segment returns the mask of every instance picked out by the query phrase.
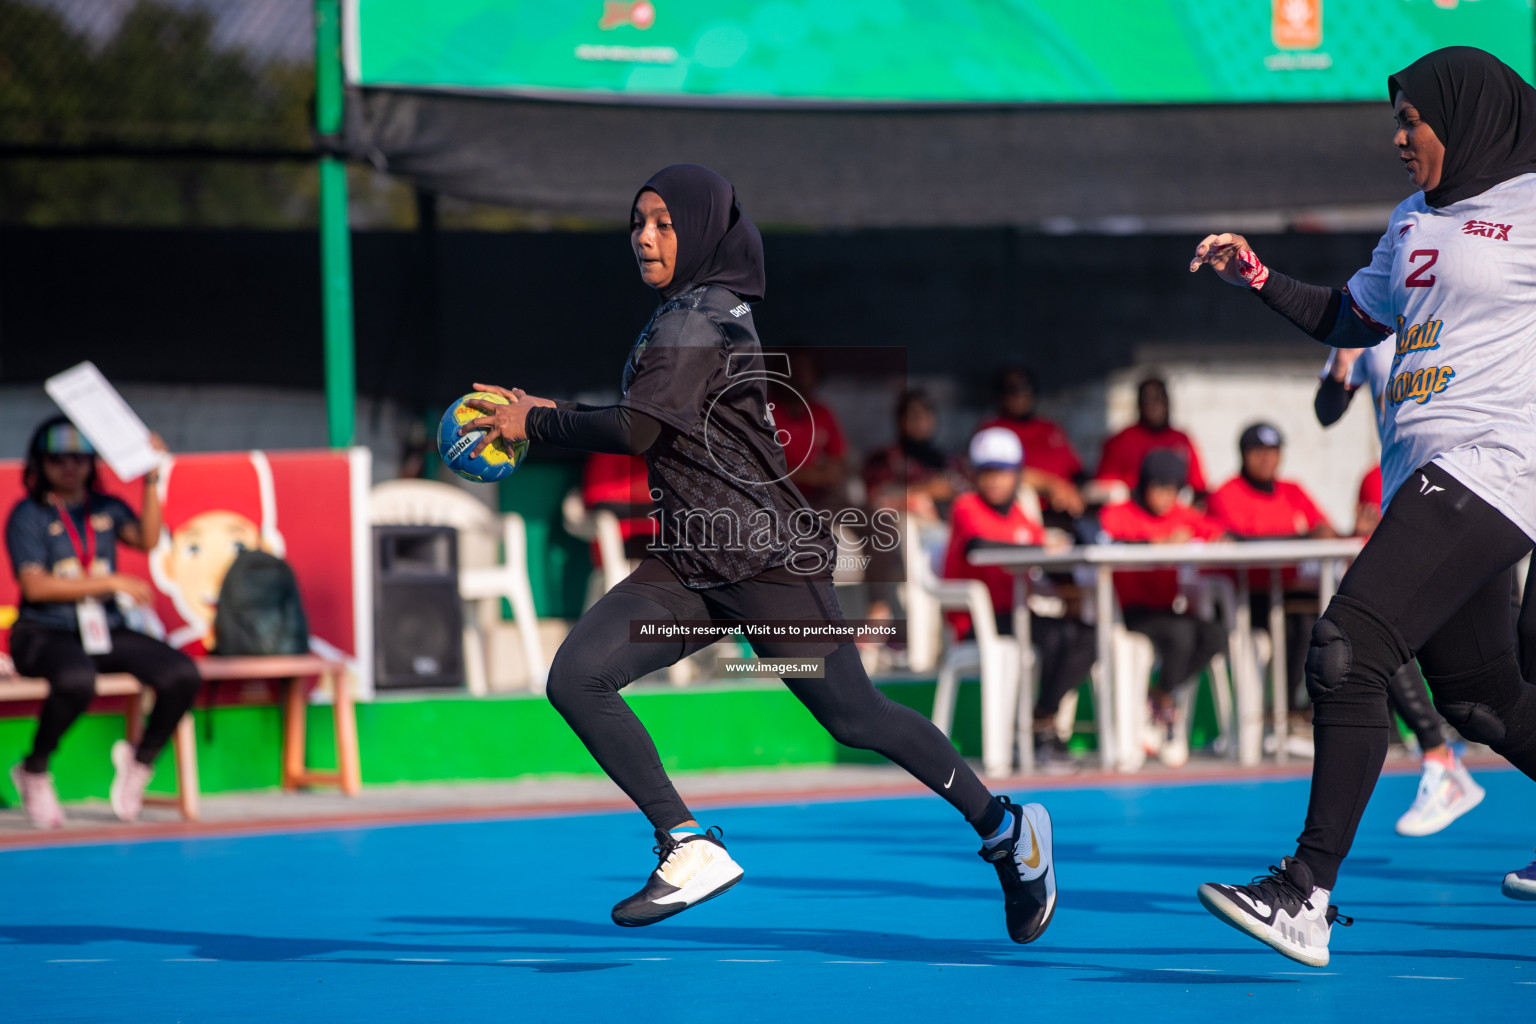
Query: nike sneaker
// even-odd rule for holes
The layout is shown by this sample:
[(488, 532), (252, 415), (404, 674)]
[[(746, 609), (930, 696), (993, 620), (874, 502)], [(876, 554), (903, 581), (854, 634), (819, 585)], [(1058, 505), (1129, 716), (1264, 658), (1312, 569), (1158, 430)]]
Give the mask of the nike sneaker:
[(1507, 874), (1503, 880), (1502, 889), (1503, 894), (1509, 898), (1526, 901), (1536, 901), (1536, 860), (1526, 867)]
[(1413, 803), (1396, 823), (1396, 832), (1403, 836), (1420, 837), (1437, 833), (1481, 803), (1485, 795), (1484, 789), (1474, 781), (1458, 758), (1450, 768), (1435, 756), (1424, 760), (1419, 787)]
[(676, 838), (660, 828), (655, 833), (658, 845), (652, 850), (659, 858), (659, 864), (640, 891), (617, 904), (612, 910), (612, 920), (620, 926), (637, 927), (655, 923), (725, 893), (743, 878), (744, 871), (727, 852), (716, 827), (702, 832)]
[(1005, 918), (1009, 936), (1016, 943), (1027, 944), (1039, 938), (1050, 924), (1056, 907), (1057, 891), (1052, 850), (1052, 828), (1050, 816), (1041, 804), (1014, 805), (1007, 797), (998, 797), (1011, 814), (1011, 829), (1001, 841), (984, 845), (978, 854), (996, 868), (1005, 897)]
[(1269, 875), (1255, 877), (1248, 885), (1202, 884), (1197, 893), (1200, 903), (1220, 919), (1268, 945), (1289, 958), (1313, 967), (1323, 967), (1329, 963), (1328, 941), (1333, 923), (1351, 926), (1352, 919), (1338, 914), (1336, 907), (1329, 905), (1329, 891), (1315, 886), (1310, 869), (1304, 863), (1285, 857), (1278, 868), (1271, 866)]

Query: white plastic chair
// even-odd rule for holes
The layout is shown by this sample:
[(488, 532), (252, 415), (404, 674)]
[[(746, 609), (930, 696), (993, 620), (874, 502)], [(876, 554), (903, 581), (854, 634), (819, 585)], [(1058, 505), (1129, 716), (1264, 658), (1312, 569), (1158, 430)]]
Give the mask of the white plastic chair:
[[(1127, 628), (1118, 620), (1114, 625), (1115, 661), (1116, 725), (1118, 749), (1117, 764), (1121, 772), (1134, 773), (1144, 765), (1147, 754), (1145, 736), (1150, 726), (1148, 709), (1151, 675), (1155, 661), (1155, 649), (1148, 638)], [(1239, 650), (1237, 632), (1232, 624), (1232, 585), (1225, 577), (1201, 576), (1187, 590), (1196, 614), (1206, 618), (1214, 618), (1219, 613), (1225, 616), (1230, 649)], [(1210, 661), (1211, 686), (1220, 736), (1225, 745), (1235, 744), (1237, 730), (1233, 715), (1234, 697), (1229, 658), (1218, 653)], [(1187, 745), (1199, 686), (1190, 684), (1175, 694), (1178, 716), (1183, 733), (1177, 741)]]
[(451, 484), (427, 480), (403, 479), (380, 483), (371, 490), (370, 519), (374, 525), (421, 525), (454, 527), (458, 532), (460, 597), (477, 607), (465, 625), (464, 646), (467, 682), (471, 693), (481, 695), (488, 692), (487, 645), (500, 613), (500, 600), (505, 597), (512, 606), (532, 692), (543, 692), (549, 667), (544, 658), (529, 578), (526, 527), (523, 518), (514, 512), (499, 516), (474, 496)]
[[(611, 510), (588, 510), (579, 489), (573, 487), (562, 500), (562, 518), (566, 531), (578, 539), (596, 543), (601, 565), (595, 568), (588, 594), (588, 606), (626, 577), (639, 564), (626, 556), (619, 519)], [(597, 585), (602, 589), (594, 594)]]
[[(903, 515), (903, 553), (906, 572), (902, 592), (902, 602), (907, 621), (907, 667), (910, 672), (922, 673), (934, 670), (938, 666), (943, 629), (942, 613), (933, 595), (917, 584), (921, 565), (928, 568), (929, 576), (933, 575), (927, 551), (920, 541), (924, 531), (931, 530), (947, 535), (947, 526), (935, 524), (918, 531), (910, 516)], [(1028, 519), (1038, 524), (1042, 522), (1039, 497), (1032, 488), (1021, 484), (1017, 495)]]
[[(923, 553), (915, 525), (909, 520), (905, 535), (908, 586), (929, 598), (936, 612), (951, 609), (968, 611), (973, 622), (974, 640), (950, 644), (940, 664), (931, 719), (946, 737), (951, 734), (961, 672), (980, 671), (982, 708), (982, 757), (984, 773), (991, 778), (1012, 775), (1017, 712), (1021, 699), (1018, 683), (1019, 646), (1014, 638), (998, 635), (992, 602), (986, 585), (978, 580), (949, 580), (939, 578)], [(1026, 688), (1032, 691), (1034, 687), (1026, 680)], [(1034, 659), (1031, 654), (1029, 667), (1032, 671)], [(1032, 701), (1032, 693), (1023, 698)]]

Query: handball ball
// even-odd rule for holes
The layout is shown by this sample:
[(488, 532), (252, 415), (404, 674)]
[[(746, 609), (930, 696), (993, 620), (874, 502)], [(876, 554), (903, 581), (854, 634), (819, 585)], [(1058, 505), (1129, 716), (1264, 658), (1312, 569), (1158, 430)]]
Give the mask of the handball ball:
[(471, 453), (486, 433), (478, 428), (460, 436), (457, 431), (463, 424), (482, 417), (486, 414), (464, 404), (470, 400), (481, 400), (497, 404), (508, 404), (508, 399), (500, 395), (484, 392), (474, 392), (459, 399), (445, 412), (440, 422), (438, 435), (439, 449), (442, 459), (455, 474), (470, 480), (480, 482), (496, 482), (509, 476), (526, 458), (530, 443), (526, 439), (509, 443), (498, 437), (477, 458)]

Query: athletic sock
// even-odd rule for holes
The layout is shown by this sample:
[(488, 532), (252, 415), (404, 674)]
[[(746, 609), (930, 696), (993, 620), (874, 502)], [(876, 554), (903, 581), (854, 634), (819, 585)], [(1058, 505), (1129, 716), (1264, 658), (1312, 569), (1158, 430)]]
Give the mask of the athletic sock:
[(1443, 753), (1428, 753), (1424, 755), (1424, 761), (1435, 761), (1447, 770), (1454, 770), (1458, 764), (1458, 757), (1448, 744), (1443, 747)]
[(702, 829), (695, 827), (681, 827), (672, 830), (667, 834), (676, 842), (684, 842), (691, 838), (699, 835), (703, 833)]
[(983, 838), (983, 844), (985, 848), (992, 849), (1006, 841), (1011, 837), (1013, 830), (1014, 817), (1017, 812), (1005, 809), (1003, 823), (996, 832), (991, 836)]

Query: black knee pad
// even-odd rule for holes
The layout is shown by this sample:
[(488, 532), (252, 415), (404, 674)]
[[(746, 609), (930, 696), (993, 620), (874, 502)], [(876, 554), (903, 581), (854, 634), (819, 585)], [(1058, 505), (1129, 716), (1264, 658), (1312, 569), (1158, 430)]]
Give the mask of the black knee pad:
[(1325, 699), (1342, 686), (1352, 664), (1352, 650), (1348, 639), (1335, 623), (1324, 616), (1316, 622), (1312, 630), (1309, 650), (1305, 662), (1305, 676), (1308, 693), (1314, 702)]
[(1410, 656), (1405, 642), (1395, 628), (1364, 603), (1337, 595), (1313, 628), (1305, 666), (1306, 687), (1314, 705), (1314, 721), (1324, 724), (1379, 726), (1391, 724), (1386, 703), (1386, 681)]
[(1466, 739), (1485, 744), (1498, 752), (1512, 734), (1526, 738), (1536, 727), (1536, 687), (1522, 680), (1515, 653), (1512, 652), (1474, 671), (1454, 676), (1430, 676), (1428, 680), (1434, 696), (1434, 704), (1444, 718)]

